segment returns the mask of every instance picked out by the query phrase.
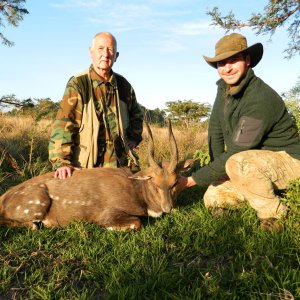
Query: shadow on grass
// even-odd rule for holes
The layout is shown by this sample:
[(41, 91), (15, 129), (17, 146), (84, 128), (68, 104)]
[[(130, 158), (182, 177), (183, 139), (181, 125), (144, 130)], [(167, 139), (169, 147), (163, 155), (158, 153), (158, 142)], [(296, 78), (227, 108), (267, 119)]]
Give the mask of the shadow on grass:
[(206, 190), (206, 188), (203, 188), (198, 186), (194, 186), (181, 192), (177, 198), (175, 205), (177, 207), (184, 207), (189, 206), (198, 202), (203, 202), (203, 196)]

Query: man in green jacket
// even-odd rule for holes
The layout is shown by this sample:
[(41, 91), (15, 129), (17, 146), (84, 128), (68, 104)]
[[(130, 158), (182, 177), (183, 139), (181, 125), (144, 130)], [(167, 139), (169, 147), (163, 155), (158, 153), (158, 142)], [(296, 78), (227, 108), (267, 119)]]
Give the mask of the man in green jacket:
[(246, 38), (239, 34), (234, 33), (223, 37), (218, 41), (215, 47), (215, 57), (203, 57), (209, 65), (216, 68), (221, 79), (217, 82), (218, 88), (209, 123), (208, 138), (209, 151), (211, 160), (209, 164), (196, 171), (189, 177), (180, 177), (178, 183), (178, 192), (195, 185), (204, 186), (209, 186), (204, 196), (205, 207), (216, 208), (237, 207), (242, 203), (246, 201), (255, 209), (263, 227), (276, 227), (278, 219), (286, 215), (286, 209), (275, 192), (286, 188), (289, 181), (300, 177), (300, 142), (297, 129), (280, 96), (264, 82), (254, 74), (253, 69), (261, 59), (263, 54), (263, 44), (257, 43), (248, 48)]
[(74, 168), (88, 168), (108, 166), (112, 167), (131, 166), (133, 171), (139, 169), (137, 157), (133, 149), (142, 141), (143, 116), (141, 108), (137, 101), (133, 88), (125, 78), (112, 70), (112, 66), (119, 56), (116, 39), (111, 33), (101, 32), (96, 34), (90, 47), (91, 65), (88, 69), (70, 78), (67, 84), (60, 107), (53, 125), (49, 146), (49, 159), (55, 170), (55, 177), (62, 179), (71, 176)]

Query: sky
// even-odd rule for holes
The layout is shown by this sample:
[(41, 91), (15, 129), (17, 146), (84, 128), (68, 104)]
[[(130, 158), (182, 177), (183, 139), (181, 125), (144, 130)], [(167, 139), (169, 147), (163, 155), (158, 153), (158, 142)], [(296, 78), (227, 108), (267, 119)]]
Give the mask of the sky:
[[(139, 103), (149, 109), (165, 109), (167, 101), (190, 100), (195, 102), (213, 104), (216, 92), (217, 71), (205, 62), (202, 55), (213, 57), (216, 42), (225, 35), (225, 30), (212, 26), (211, 18), (206, 12), (217, 6), (224, 15), (232, 10), (239, 19), (248, 19), (253, 12), (262, 12), (268, 1), (262, 0), (242, 1), (228, 0), (81, 0), (26, 0), (25, 7), (29, 12), (17, 27), (6, 26), (0, 30), (7, 38), (16, 44), (11, 48), (0, 44), (0, 97), (13, 94), (20, 100), (48, 98), (60, 102), (67, 82), (71, 76), (88, 68), (90, 64), (89, 47), (95, 34), (102, 31), (109, 31), (117, 38), (120, 55), (113, 67), (114, 71), (123, 75), (133, 86)], [(280, 94), (289, 90), (296, 84), (300, 75), (300, 55), (289, 60), (284, 58), (284, 51), (288, 45), (287, 26), (284, 26), (272, 36), (271, 42), (269, 35), (255, 35), (254, 31), (248, 28), (237, 32), (247, 36), (248, 47), (260, 41), (264, 46), (264, 57), (254, 69), (255, 73)]]

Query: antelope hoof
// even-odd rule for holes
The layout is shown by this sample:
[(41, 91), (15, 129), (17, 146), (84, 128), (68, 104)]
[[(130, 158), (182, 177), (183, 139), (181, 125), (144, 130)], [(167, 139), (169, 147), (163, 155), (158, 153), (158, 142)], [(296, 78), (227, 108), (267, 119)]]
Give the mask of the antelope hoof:
[(106, 229), (114, 231), (128, 231), (132, 230), (139, 231), (141, 229), (142, 225), (140, 220), (133, 220), (129, 223), (127, 224), (121, 223), (123, 224), (118, 224), (111, 226), (106, 227)]

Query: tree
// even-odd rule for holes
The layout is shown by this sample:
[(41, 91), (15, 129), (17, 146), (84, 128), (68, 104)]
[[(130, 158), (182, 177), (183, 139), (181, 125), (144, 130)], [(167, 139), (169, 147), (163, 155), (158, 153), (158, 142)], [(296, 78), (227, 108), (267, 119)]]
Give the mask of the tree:
[(0, 108), (6, 108), (10, 106), (21, 107), (23, 106), (21, 102), (16, 98), (17, 97), (13, 94), (9, 95), (5, 95), (0, 98)]
[(45, 119), (54, 119), (56, 115), (59, 108), (60, 103), (58, 102), (54, 102), (49, 98), (40, 98), (42, 99), (37, 99), (37, 103), (38, 102), (35, 106), (35, 114), (36, 114), (35, 118), (36, 120)]
[[(0, 28), (1, 27), (6, 28), (5, 23), (9, 23), (7, 24), (14, 27), (17, 27), (20, 21), (22, 21), (24, 15), (29, 14), (28, 10), (23, 7), (23, 4), (27, 1), (25, 0), (4, 0), (0, 1)], [(0, 32), (0, 39), (2, 43), (3, 44), (7, 46), (13, 46), (14, 44), (13, 42), (9, 40), (4, 36), (2, 32)], [(2, 14), (3, 16), (2, 18), (1, 16)]]
[(10, 107), (14, 107), (6, 113), (12, 115), (16, 115), (31, 116), (37, 121), (41, 119), (54, 119), (57, 113), (59, 106), (59, 102), (53, 102), (50, 98), (46, 98), (34, 99), (30, 98), (23, 100), (18, 100), (14, 94), (8, 95), (0, 97), (0, 109), (3, 108), (9, 109)]
[(211, 106), (209, 104), (203, 103), (194, 102), (191, 100), (180, 100), (176, 101), (171, 101), (166, 103), (167, 108), (166, 111), (170, 113), (171, 118), (174, 120), (178, 120), (179, 122), (184, 124), (187, 128), (189, 127), (191, 123), (199, 122), (202, 118), (206, 118), (208, 117), (211, 110)]
[(291, 88), (288, 92), (282, 94), (283, 99), (284, 99), (288, 110), (292, 116), (300, 134), (300, 76), (297, 81), (295, 86)]
[(222, 17), (217, 6), (206, 13), (212, 17), (213, 25), (226, 29), (226, 31), (240, 29), (244, 27), (250, 27), (255, 30), (257, 35), (264, 34), (270, 34), (271, 37), (279, 27), (289, 23), (289, 26), (287, 30), (290, 40), (288, 44), (288, 48), (283, 51), (287, 53), (286, 58), (290, 58), (299, 53), (300, 55), (300, 0), (269, 0), (268, 4), (264, 8), (264, 13), (252, 13), (252, 16), (246, 21), (241, 21), (235, 18), (235, 14), (231, 11), (224, 17)]
[(157, 108), (153, 110), (149, 110), (151, 109), (146, 110), (145, 108), (141, 108), (144, 109), (144, 114), (147, 122), (154, 124), (156, 124), (162, 127), (163, 126), (164, 126), (166, 116), (166, 112), (165, 111), (158, 108)]
[(17, 107), (8, 112), (8, 114), (13, 115), (17, 115), (28, 116), (33, 117), (35, 121), (38, 121), (42, 119), (54, 119), (57, 113), (59, 107), (59, 103), (58, 102), (54, 102), (49, 98), (33, 99), (29, 98), (21, 101), (19, 99), (16, 106), (16, 104), (13, 104)]

